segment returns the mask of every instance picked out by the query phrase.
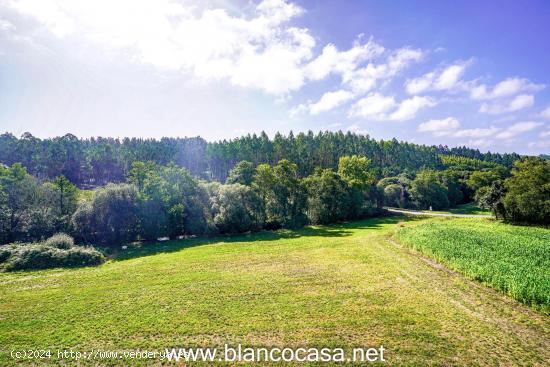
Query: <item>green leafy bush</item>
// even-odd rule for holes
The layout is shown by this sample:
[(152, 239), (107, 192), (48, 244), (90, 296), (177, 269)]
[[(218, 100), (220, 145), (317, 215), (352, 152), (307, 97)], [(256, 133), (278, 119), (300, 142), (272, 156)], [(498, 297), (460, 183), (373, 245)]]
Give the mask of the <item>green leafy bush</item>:
[(57, 233), (45, 241), (45, 245), (56, 248), (68, 250), (74, 246), (74, 241), (72, 237), (64, 233)]
[[(7, 271), (54, 268), (59, 267), (75, 267), (99, 265), (105, 261), (104, 256), (98, 251), (92, 247), (73, 246), (67, 249), (53, 246), (46, 242), (30, 244), (17, 244), (5, 245), (0, 247), (0, 269)], [(55, 246), (61, 243), (56, 241)], [(67, 241), (62, 243), (66, 245)]]

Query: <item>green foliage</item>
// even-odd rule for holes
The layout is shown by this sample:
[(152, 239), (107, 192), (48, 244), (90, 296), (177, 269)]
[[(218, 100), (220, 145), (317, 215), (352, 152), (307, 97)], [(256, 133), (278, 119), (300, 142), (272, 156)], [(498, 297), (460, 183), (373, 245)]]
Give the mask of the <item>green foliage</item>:
[(212, 199), (213, 202), (212, 209), (214, 213), (214, 222), (221, 233), (239, 233), (261, 229), (263, 225), (261, 221), (262, 215), (260, 211), (262, 207), (260, 202), (260, 198), (254, 190), (247, 186), (237, 183), (231, 184), (221, 185), (217, 193)]
[(447, 195), (450, 206), (455, 206), (462, 202), (463, 202), (464, 198), (462, 181), (462, 176), (458, 172), (451, 170), (445, 170), (440, 172), (439, 181), (442, 185), (446, 187), (447, 191)]
[(344, 156), (339, 159), (338, 169), (338, 173), (343, 180), (352, 188), (356, 188), (360, 190), (364, 190), (375, 184), (375, 175), (371, 168), (371, 162), (368, 158), (355, 155), (352, 156)]
[(489, 161), (484, 161), (479, 159), (453, 155), (439, 155), (440, 158), (443, 164), (446, 168), (451, 168), (460, 170), (473, 171), (480, 171), (486, 169), (491, 169), (497, 167), (498, 165), (497, 163)]
[(272, 140), (265, 133), (249, 135), (227, 141), (207, 142), (199, 137), (150, 139), (128, 138), (121, 139), (103, 138), (79, 139), (72, 134), (43, 140), (26, 133), (19, 139), (8, 133), (0, 135), (0, 162), (9, 166), (19, 162), (34, 176), (51, 180), (62, 175), (80, 188), (101, 186), (111, 182), (122, 182), (130, 173), (134, 162), (153, 162), (157, 165), (166, 165), (172, 162), (187, 169), (196, 177), (213, 179), (223, 183), (236, 162), (247, 160), (255, 166), (264, 163), (274, 166), (281, 158), (297, 163), (301, 177), (312, 174), (317, 167), (337, 169), (340, 157), (357, 155), (370, 158), (373, 171), (380, 176), (392, 176), (404, 172), (414, 173), (423, 168), (440, 169), (447, 156), (461, 156), (476, 160), (476, 166), (483, 167), (490, 166), (493, 161), (509, 168), (515, 160), (521, 158), (516, 154), (493, 154), (463, 147), (450, 149), (442, 146), (424, 146), (395, 140), (379, 141), (363, 135), (339, 132), (319, 132), (315, 134), (310, 132), (284, 135), (277, 133)]
[(437, 172), (428, 170), (419, 172), (413, 181), (412, 180), (410, 191), (411, 199), (418, 209), (427, 209), (431, 207), (435, 210), (445, 209), (449, 207), (448, 190), (444, 185), (439, 182), (439, 178)]
[(105, 260), (104, 256), (98, 251), (91, 247), (85, 247), (75, 246), (68, 249), (61, 249), (50, 246), (44, 243), (38, 243), (36, 244), (28, 244), (8, 245), (0, 251), (0, 269), (7, 271), (30, 270), (64, 267), (70, 267), (93, 266), (102, 264)]
[(296, 228), (303, 225), (308, 221), (305, 213), (307, 197), (307, 193), (299, 177), (297, 165), (286, 160), (281, 160), (274, 168), (267, 165), (258, 165), (255, 177), (255, 187), (261, 200), (265, 209), (266, 225), (270, 228)]
[(404, 208), (406, 204), (405, 191), (402, 185), (396, 184), (389, 184), (383, 189), (385, 205), (392, 207), (397, 207)]
[(99, 189), (95, 192), (92, 203), (82, 203), (73, 216), (73, 223), (78, 234), (85, 240), (97, 243), (105, 243), (109, 245), (118, 245), (135, 240), (138, 229), (138, 220), (137, 191), (134, 185), (126, 184), (109, 184), (103, 188)]
[(550, 225), (550, 161), (537, 158), (530, 158), (516, 162), (512, 171), (512, 176), (505, 181), (506, 194), (503, 199), (508, 219), (515, 222), (524, 222)]
[(383, 198), (382, 200), (386, 206), (405, 208), (409, 206), (410, 193), (409, 192), (412, 180), (405, 174), (400, 174), (399, 176), (387, 177), (380, 180), (377, 185), (378, 190), (382, 193)]
[(522, 302), (539, 306), (550, 312), (550, 230), (530, 227), (515, 227), (510, 225), (475, 219), (454, 220), (448, 221), (434, 221), (417, 225), (405, 226), (396, 233), (399, 240), (474, 279), (482, 281)]
[(104, 256), (92, 247), (87, 247), (75, 246), (73, 238), (66, 234), (62, 233), (58, 233), (43, 242), (33, 243), (17, 243), (0, 246), (0, 270), (11, 271), (24, 270), (43, 269), (61, 267), (73, 267), (99, 265), (105, 261)]
[(142, 237), (149, 240), (167, 236), (173, 238), (185, 233), (192, 234), (208, 233), (207, 223), (208, 219), (204, 217), (209, 211), (208, 197), (204, 197), (195, 178), (185, 169), (172, 164), (165, 166), (157, 166), (152, 163), (135, 162), (130, 172), (129, 181), (135, 184), (138, 189), (138, 213), (140, 228), (139, 232)]
[(490, 186), (484, 186), (478, 189), (475, 196), (476, 201), (480, 207), (486, 209), (490, 209), (497, 219), (501, 218), (506, 220), (506, 210), (502, 201), (504, 197), (505, 193), (505, 188), (502, 181), (498, 180), (493, 182)]
[(255, 173), (255, 169), (251, 162), (245, 161), (240, 161), (229, 173), (226, 183), (231, 184), (236, 184), (236, 183), (244, 185), (249, 186), (251, 185), (254, 178)]
[(74, 239), (70, 236), (64, 233), (58, 233), (47, 239), (44, 243), (46, 246), (67, 250), (73, 247), (74, 247)]
[(76, 210), (78, 201), (78, 191), (75, 185), (72, 184), (68, 179), (63, 176), (58, 176), (51, 184), (50, 199), (51, 203), (52, 213), (55, 218), (55, 224), (56, 230), (68, 231), (70, 226), (70, 219)]
[[(330, 169), (320, 169), (303, 181), (308, 191), (307, 210), (307, 215), (311, 223), (316, 224), (324, 224), (342, 221), (348, 218), (350, 209), (350, 194), (347, 184), (341, 176)], [(357, 189), (360, 189), (361, 182), (357, 182)]]

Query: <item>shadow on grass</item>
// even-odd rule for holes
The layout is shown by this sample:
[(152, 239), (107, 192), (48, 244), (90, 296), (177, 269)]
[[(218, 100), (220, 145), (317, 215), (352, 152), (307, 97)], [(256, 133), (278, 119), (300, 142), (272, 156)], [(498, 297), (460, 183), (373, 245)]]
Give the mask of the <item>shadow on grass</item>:
[(288, 230), (266, 231), (229, 236), (201, 237), (178, 240), (174, 240), (163, 242), (151, 242), (132, 245), (126, 250), (122, 250), (109, 256), (112, 261), (119, 261), (165, 253), (177, 252), (187, 248), (218, 243), (227, 243), (269, 241), (307, 237), (342, 237), (351, 236), (354, 230), (367, 229), (375, 229), (384, 225), (397, 223), (404, 217), (396, 216), (386, 217), (374, 218), (351, 222), (321, 226), (310, 226), (294, 230)]

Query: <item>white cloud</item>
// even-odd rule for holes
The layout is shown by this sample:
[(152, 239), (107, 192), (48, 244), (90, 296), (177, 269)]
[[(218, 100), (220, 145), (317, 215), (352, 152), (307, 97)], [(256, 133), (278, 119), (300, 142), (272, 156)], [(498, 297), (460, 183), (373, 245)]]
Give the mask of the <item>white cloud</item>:
[[(460, 125), (459, 121), (452, 117), (439, 120), (433, 120), (420, 124), (417, 130), (420, 132), (430, 132), (435, 136), (446, 136), (454, 138), (474, 138), (467, 144), (474, 146), (487, 146), (493, 141), (488, 138), (503, 140), (510, 140), (523, 133), (537, 128), (543, 124), (539, 122), (528, 121), (516, 123), (506, 128), (500, 128), (492, 126), (487, 128), (479, 128), (459, 129)], [(540, 136), (545, 137), (546, 135), (541, 133)]]
[(471, 63), (471, 61), (461, 62), (457, 62), (445, 68), (434, 71), (417, 78), (406, 80), (405, 87), (408, 93), (413, 95), (432, 90), (452, 90), (461, 84), (461, 80), (460, 80), (466, 69)]
[(494, 127), (484, 128), (480, 128), (458, 129), (461, 125), (459, 121), (454, 117), (448, 117), (448, 118), (436, 120), (430, 120), (419, 125), (416, 131), (423, 132), (431, 132), (433, 136), (446, 136), (454, 138), (473, 138), (479, 140), (486, 137), (492, 136), (500, 131), (501, 129)]
[(546, 119), (550, 120), (550, 106), (549, 106), (546, 108), (542, 111), (541, 110), (540, 117), (541, 117), (545, 119)]
[(377, 120), (403, 121), (414, 118), (418, 112), (422, 109), (436, 105), (436, 101), (431, 98), (415, 96), (409, 99), (405, 99), (399, 103), (396, 102), (394, 97), (390, 97), (384, 96), (379, 93), (373, 93), (361, 99), (354, 104), (350, 110), (349, 115), (351, 117), (371, 118)]
[(378, 93), (372, 93), (369, 95), (361, 99), (354, 104), (350, 110), (349, 115), (351, 117), (374, 118), (379, 119), (385, 113), (397, 105), (393, 97), (387, 97), (382, 95)]
[(324, 78), (331, 73), (336, 73), (341, 75), (348, 74), (354, 71), (361, 62), (372, 59), (381, 55), (384, 51), (383, 47), (370, 39), (366, 44), (362, 45), (357, 41), (352, 48), (346, 51), (338, 51), (335, 45), (329, 44), (324, 47), (320, 55), (309, 63), (306, 68), (306, 75), (313, 80), (319, 80)]
[(519, 122), (514, 124), (495, 135), (496, 139), (506, 140), (515, 138), (519, 134), (533, 130), (544, 124), (539, 122), (527, 121), (524, 122)]
[(290, 109), (289, 112), (290, 117), (294, 118), (305, 113), (309, 110), (309, 107), (305, 104), (300, 104)]
[(535, 141), (528, 144), (529, 148), (534, 148), (545, 149), (550, 148), (550, 140), (543, 140), (539, 141)]
[(535, 148), (544, 149), (550, 148), (550, 140), (540, 140), (542, 141), (535, 142), (531, 142), (527, 145), (531, 148)]
[(360, 68), (343, 74), (343, 82), (351, 87), (357, 93), (365, 93), (371, 91), (377, 84), (381, 80), (388, 81), (403, 70), (408, 67), (411, 63), (420, 61), (424, 56), (423, 52), (418, 49), (402, 48), (396, 50), (388, 56), (385, 62), (376, 64), (372, 63)]
[(351, 125), (345, 130), (358, 134), (368, 135), (368, 130), (356, 123)]
[(494, 114), (499, 114), (512, 112), (521, 110), (530, 107), (534, 104), (534, 96), (522, 94), (515, 97), (511, 100), (489, 103), (483, 103), (481, 106), (479, 111), (483, 113)]
[(310, 114), (314, 115), (333, 109), (354, 98), (354, 94), (348, 91), (344, 90), (339, 90), (334, 92), (328, 92), (323, 95), (318, 102), (309, 105)]
[(191, 73), (203, 79), (225, 79), (237, 86), (262, 90), (272, 94), (283, 94), (300, 88), (306, 81), (305, 65), (313, 58), (314, 39), (305, 28), (292, 27), (289, 22), (304, 12), (297, 5), (281, 0), (265, 0), (258, 4), (252, 13), (247, 16), (233, 16), (223, 9), (205, 9), (201, 11), (195, 7), (186, 7), (176, 0), (120, 0), (116, 1), (102, 0), (87, 1), (83, 0), (15, 0), (8, 3), (14, 10), (32, 18), (59, 38), (81, 37), (107, 49), (129, 50), (135, 59), (163, 70), (173, 70)]
[(494, 86), (492, 90), (484, 84), (473, 87), (470, 92), (471, 98), (477, 100), (483, 100), (494, 99), (513, 96), (520, 93), (531, 92), (529, 93), (536, 92), (544, 88), (544, 85), (535, 84), (524, 78), (507, 78)]
[(3, 31), (11, 31), (15, 30), (15, 26), (10, 22), (6, 20), (2, 19), (0, 19), (0, 30)]
[(460, 127), (460, 122), (456, 118), (452, 117), (448, 117), (444, 119), (433, 119), (423, 123), (419, 124), (417, 131), (422, 132), (430, 132), (437, 136), (441, 136), (448, 135), (455, 130)]
[(490, 147), (493, 143), (493, 141), (489, 139), (476, 139), (472, 140), (469, 140), (466, 144), (467, 146), (481, 148), (486, 148)]
[(400, 104), (397, 110), (392, 113), (389, 117), (390, 120), (397, 121), (402, 121), (411, 119), (415, 117), (418, 112), (422, 109), (435, 106), (437, 104), (435, 100), (428, 97), (415, 96), (411, 98), (403, 100)]
[(544, 138), (549, 138), (550, 136), (550, 130), (545, 130), (547, 131), (542, 131), (539, 135), (539, 137)]
[(501, 129), (499, 129), (495, 127), (490, 127), (488, 128), (478, 128), (464, 129), (458, 130), (452, 134), (453, 137), (460, 138), (466, 137), (477, 138), (488, 137), (493, 135), (499, 131)]

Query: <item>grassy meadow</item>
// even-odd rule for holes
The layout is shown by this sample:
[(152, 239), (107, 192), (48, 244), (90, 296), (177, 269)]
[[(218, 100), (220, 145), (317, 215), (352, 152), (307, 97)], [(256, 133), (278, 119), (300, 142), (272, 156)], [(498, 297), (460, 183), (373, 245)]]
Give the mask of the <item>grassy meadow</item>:
[[(387, 363), (395, 365), (545, 365), (550, 359), (550, 333), (548, 316), (489, 289), (458, 274), (447, 271), (391, 239), (401, 218), (387, 218), (354, 222), (349, 224), (307, 228), (296, 231), (266, 232), (247, 236), (173, 241), (130, 248), (102, 266), (93, 268), (65, 269), (0, 274), (0, 366), (50, 364), (57, 361), (15, 360), (9, 357), (10, 350), (34, 348), (89, 350), (162, 350), (166, 347), (183, 346), (221, 346), (225, 343), (252, 346), (308, 346), (352, 348), (358, 346), (385, 346)], [(155, 361), (135, 360), (82, 361), (80, 365), (149, 365)], [(399, 234), (400, 238), (419, 230), (424, 219), (405, 223)], [(463, 231), (475, 222), (455, 220), (447, 222), (427, 222), (428, 226), (457, 224)], [(519, 228), (518, 237), (531, 235)]]

